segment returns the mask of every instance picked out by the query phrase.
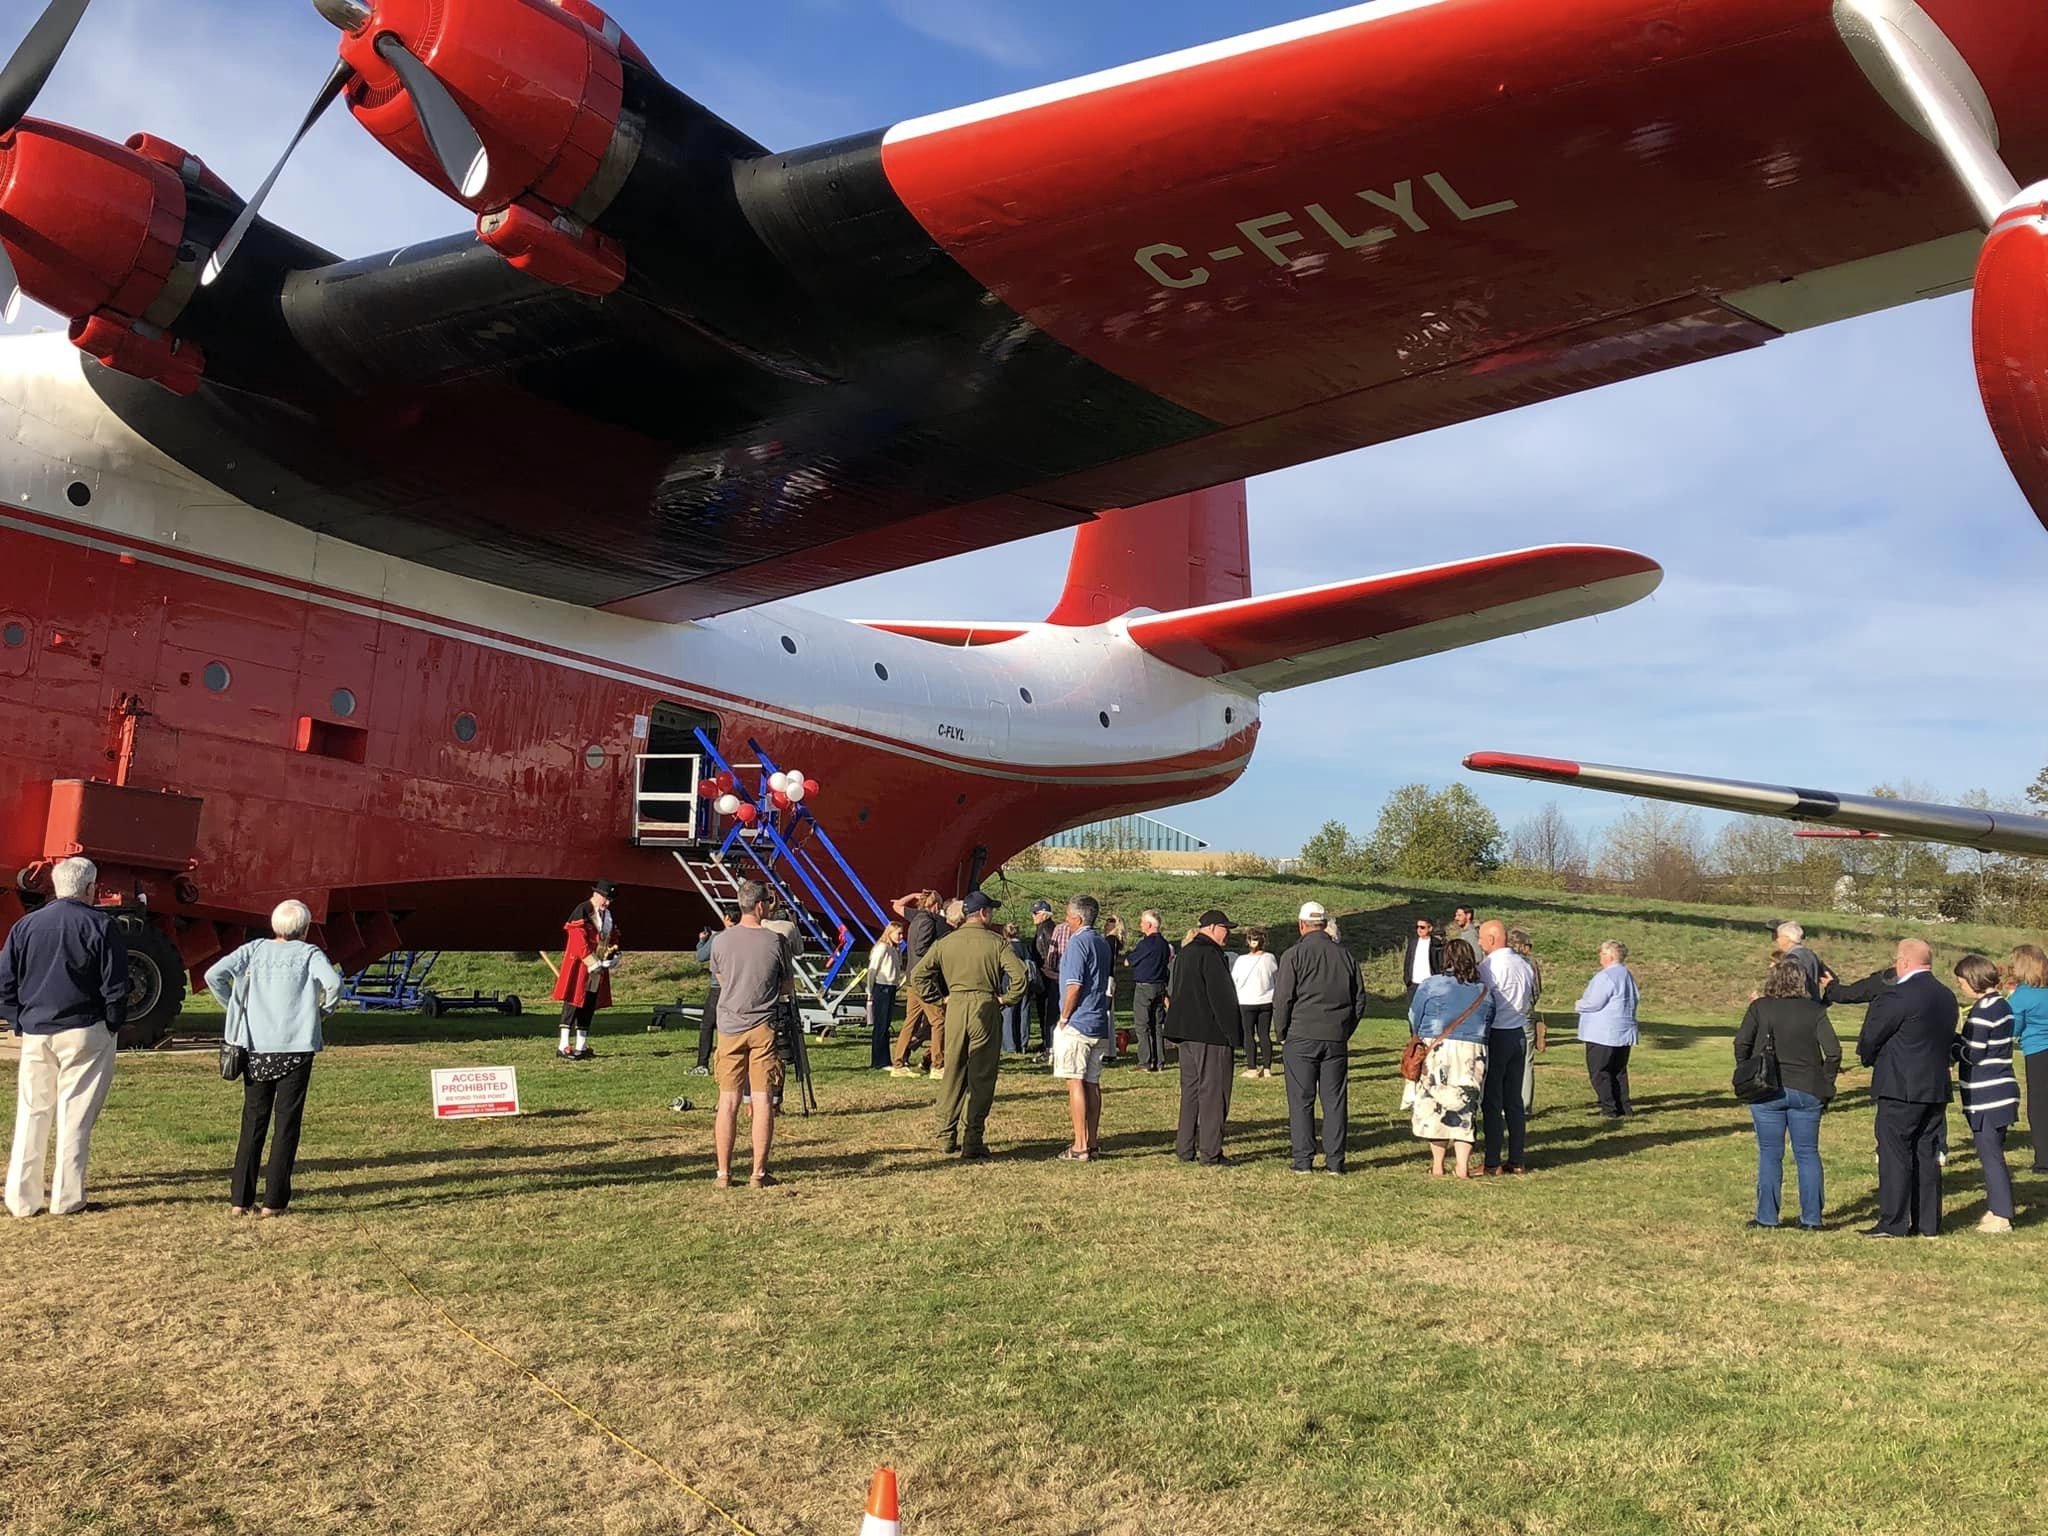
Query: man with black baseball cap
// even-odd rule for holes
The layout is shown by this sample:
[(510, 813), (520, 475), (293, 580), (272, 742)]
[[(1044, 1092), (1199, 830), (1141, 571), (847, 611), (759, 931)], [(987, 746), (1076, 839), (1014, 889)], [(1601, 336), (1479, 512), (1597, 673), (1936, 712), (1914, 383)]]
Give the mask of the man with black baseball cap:
[(990, 920), (1001, 904), (978, 889), (962, 899), (962, 924), (932, 946), (911, 971), (906, 985), (911, 995), (935, 1010), (943, 997), (945, 1070), (938, 1107), (938, 1138), (943, 1149), (973, 1161), (989, 1157), (984, 1135), (1001, 1063), (1001, 1008), (1020, 1002), (1028, 985), (1028, 970)]
[(1175, 1152), (1182, 1162), (1200, 1161), (1209, 1166), (1227, 1166), (1222, 1144), (1232, 1090), (1235, 1052), (1242, 1040), (1240, 1014), (1229, 962), (1223, 947), (1235, 925), (1221, 910), (1209, 909), (1197, 920), (1195, 937), (1178, 954), (1171, 970), (1166, 1036), (1180, 1044), (1181, 1101)]

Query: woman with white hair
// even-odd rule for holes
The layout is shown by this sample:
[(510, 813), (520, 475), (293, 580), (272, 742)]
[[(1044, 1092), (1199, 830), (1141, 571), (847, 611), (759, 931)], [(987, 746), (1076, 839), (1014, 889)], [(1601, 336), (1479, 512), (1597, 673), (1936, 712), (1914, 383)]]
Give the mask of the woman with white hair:
[(1588, 1075), (1596, 1095), (1598, 1115), (1609, 1120), (1633, 1114), (1628, 1071), (1629, 1058), (1638, 1038), (1637, 1012), (1639, 996), (1636, 980), (1626, 964), (1628, 949), (1621, 941), (1608, 940), (1599, 947), (1600, 969), (1590, 980), (1575, 1008), (1579, 1017), (1578, 1036), (1586, 1051)]
[(247, 1215), (256, 1202), (256, 1174), (268, 1133), (270, 1152), (259, 1218), (282, 1216), (288, 1208), (305, 1100), (315, 1055), (323, 1048), (322, 1019), (338, 1002), (343, 980), (329, 958), (304, 940), (313, 923), (305, 903), (287, 899), (272, 912), (273, 938), (249, 942), (212, 965), (205, 977), (209, 989), (227, 1010), (224, 1041), (246, 1049), (242, 1126), (232, 1174), (231, 1214)]

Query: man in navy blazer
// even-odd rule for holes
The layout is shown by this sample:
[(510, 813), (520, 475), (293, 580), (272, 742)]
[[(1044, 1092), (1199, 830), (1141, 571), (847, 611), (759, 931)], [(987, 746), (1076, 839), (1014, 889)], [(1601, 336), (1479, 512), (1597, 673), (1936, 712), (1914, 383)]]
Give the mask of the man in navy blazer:
[(1859, 1060), (1871, 1069), (1879, 1160), (1879, 1214), (1877, 1224), (1862, 1235), (1876, 1237), (1934, 1236), (1939, 1230), (1941, 1212), (1938, 1143), (1951, 1093), (1950, 1051), (1959, 1011), (1955, 996), (1931, 973), (1932, 949), (1922, 940), (1906, 939), (1896, 946), (1896, 981), (1872, 998), (1857, 1046)]

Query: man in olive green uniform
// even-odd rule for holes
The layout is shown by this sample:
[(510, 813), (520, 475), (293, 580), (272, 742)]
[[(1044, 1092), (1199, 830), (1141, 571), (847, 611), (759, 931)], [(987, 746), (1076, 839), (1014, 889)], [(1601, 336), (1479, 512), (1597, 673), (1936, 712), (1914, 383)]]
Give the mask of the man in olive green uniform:
[(911, 995), (936, 1005), (943, 996), (945, 1007), (943, 1060), (947, 1063), (938, 1106), (939, 1141), (947, 1152), (958, 1150), (965, 1161), (989, 1157), (983, 1136), (994, 1097), (1001, 1056), (1001, 1009), (1020, 1002), (1029, 983), (1026, 967), (990, 921), (1000, 904), (977, 889), (962, 901), (962, 924), (931, 947), (913, 969), (906, 984)]

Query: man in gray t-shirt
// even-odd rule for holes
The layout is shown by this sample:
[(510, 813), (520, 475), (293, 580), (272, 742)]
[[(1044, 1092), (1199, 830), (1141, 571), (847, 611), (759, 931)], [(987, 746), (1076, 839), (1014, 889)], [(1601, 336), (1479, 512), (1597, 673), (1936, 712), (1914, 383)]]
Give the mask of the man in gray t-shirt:
[(739, 923), (712, 939), (709, 966), (718, 988), (716, 1072), (720, 1092), (715, 1131), (718, 1188), (728, 1187), (741, 1095), (749, 1090), (752, 1109), (753, 1186), (764, 1187), (776, 1183), (768, 1171), (776, 1098), (784, 1080), (775, 1024), (778, 1011), (792, 995), (790, 964), (780, 935), (762, 925), (772, 900), (763, 885), (747, 881), (738, 890)]
[(722, 1034), (741, 1035), (761, 1025), (773, 1023), (779, 1002), (789, 991), (789, 972), (786, 947), (777, 931), (760, 924), (750, 925), (743, 919), (741, 923), (714, 936), (710, 949), (709, 968), (719, 987), (717, 1028)]

